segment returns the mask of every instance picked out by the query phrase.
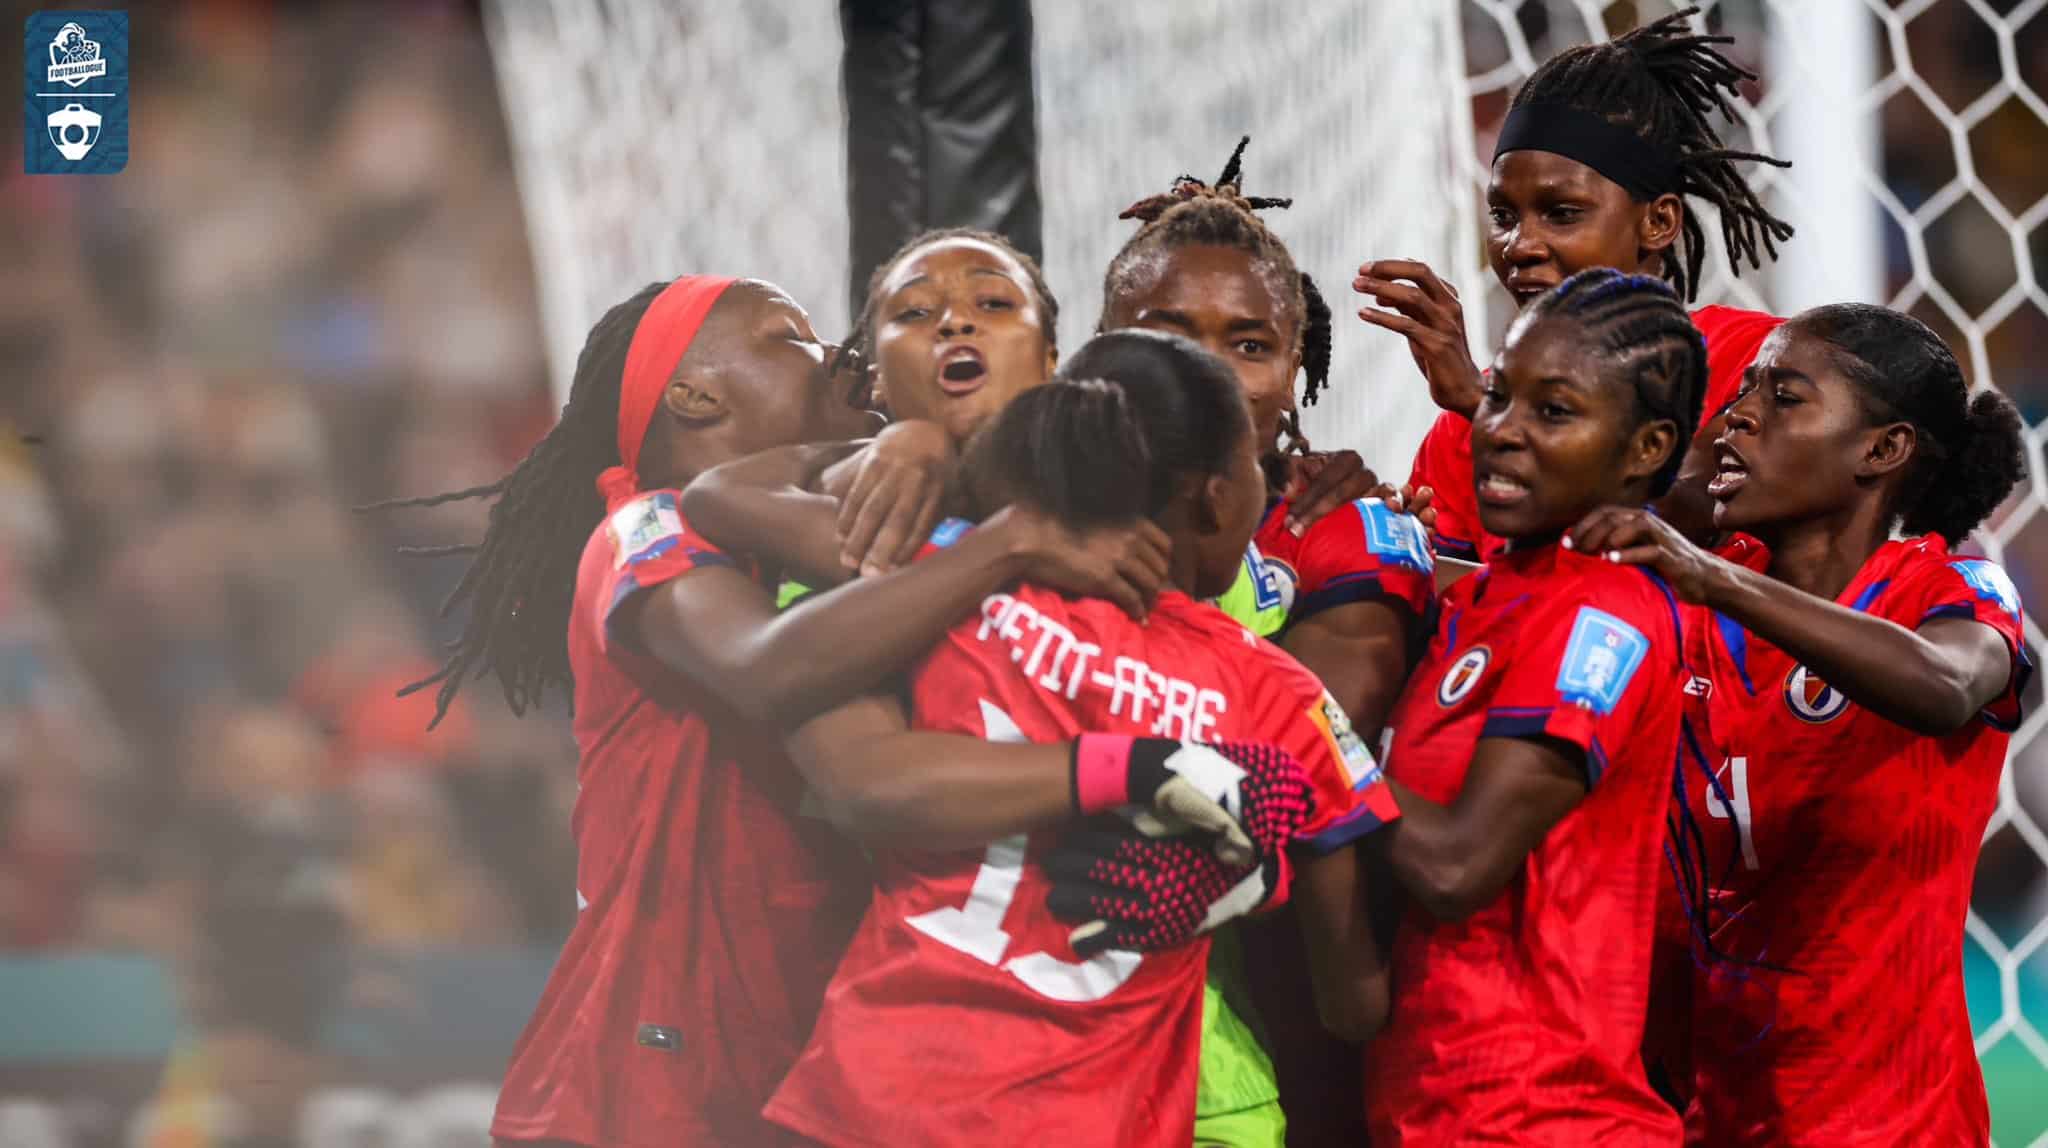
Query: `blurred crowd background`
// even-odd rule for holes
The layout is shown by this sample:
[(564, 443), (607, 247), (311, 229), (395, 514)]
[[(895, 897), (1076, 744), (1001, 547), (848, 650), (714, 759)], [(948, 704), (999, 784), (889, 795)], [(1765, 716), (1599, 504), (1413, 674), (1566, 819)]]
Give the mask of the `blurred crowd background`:
[(149, 954), (172, 972), (189, 1038), (261, 1063), (322, 1050), (337, 1006), (388, 1007), (391, 984), (335, 951), (554, 944), (572, 920), (574, 753), (560, 706), (515, 722), (490, 688), (471, 689), (431, 735), (432, 692), (398, 700), (397, 689), (432, 672), (451, 626), (435, 616), (462, 562), (397, 556), (396, 547), (474, 541), (483, 531), (483, 504), (363, 515), (356, 505), (487, 482), (512, 466), (552, 418), (522, 217), (478, 14), (465, 4), (347, 5), (209, 3), (132, 12), (133, 161), (121, 177), (0, 177), (0, 511), (0, 949), (32, 954), (90, 951)]
[[(146, 958), (175, 995), (177, 1042), (134, 1086), (163, 1103), (146, 1135), (77, 1115), (60, 1143), (287, 1143), (298, 1133), (303, 1097), (327, 1082), (375, 1078), (376, 1042), (348, 1041), (348, 1020), (385, 1013), (424, 1032), (434, 1005), (390, 954), (498, 951), (537, 954), (506, 977), (528, 996), (481, 1000), (500, 1062), (574, 910), (568, 812), (575, 793), (574, 755), (561, 705), (514, 720), (489, 686), (473, 687), (431, 735), (432, 696), (394, 694), (434, 670), (451, 623), (436, 616), (461, 560), (400, 557), (397, 548), (474, 541), (484, 528), (481, 503), (373, 514), (351, 509), (386, 498), (461, 488), (492, 479), (514, 464), (552, 418), (528, 244), (479, 15), (473, 4), (434, 0), (408, 4), (209, 2), (133, 11), (133, 159), (121, 177), (23, 177), (11, 159), (0, 171), (0, 618), (0, 953), (55, 976), (38, 958), (94, 953)], [(1935, 89), (1984, 90), (1998, 74), (1997, 46), (1958, 2), (1915, 31), (1914, 58)], [(1957, 294), (1992, 299), (2015, 273), (2002, 230), (1962, 213), (1927, 236), (1934, 266)], [(1987, 121), (1982, 180), (2017, 209), (2042, 196), (2048, 126), (2022, 108)], [(1997, 377), (2034, 423), (2048, 415), (2048, 316), (2030, 304), (1991, 340)], [(1992, 842), (1979, 910), (2014, 939), (2040, 919), (2042, 863), (2024, 841)], [(1925, 194), (1953, 167), (1945, 128), (1898, 100), (1885, 119), (1887, 181)], [(2036, 78), (2048, 93), (2048, 16), (2028, 28)], [(227, 1093), (240, 1114), (224, 1122), (202, 1100)], [(2034, 267), (2048, 267), (2048, 226), (2032, 238)], [(1898, 235), (1894, 280), (1911, 273)], [(10, 29), (33, 8), (7, 2)], [(0, 1050), (29, 1048), (18, 1026)], [(1397, 474), (1407, 460), (1367, 460)]]

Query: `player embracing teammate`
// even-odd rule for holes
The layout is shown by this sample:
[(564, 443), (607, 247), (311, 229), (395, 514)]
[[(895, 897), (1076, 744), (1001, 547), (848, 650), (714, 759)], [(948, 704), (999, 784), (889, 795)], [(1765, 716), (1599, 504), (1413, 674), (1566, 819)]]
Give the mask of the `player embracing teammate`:
[[(1688, 198), (1717, 205), (1730, 262), (1756, 264), (1791, 232), (1756, 200), (1710, 121), (1744, 74), (1680, 16), (1546, 62), (1515, 99), (1491, 169), (1489, 259), (1523, 311), (1488, 370), (1471, 363), (1455, 296), (1419, 263), (1368, 262), (1354, 285), (1386, 307), (1361, 316), (1406, 337), (1440, 406), (1410, 481), (1434, 488), (1434, 551), (1485, 563), (1438, 595), (1422, 526), (1348, 454), (1287, 462), (1297, 375), (1328, 383), (1329, 308), (1240, 188), (1242, 145), (1215, 184), (1186, 180), (1129, 211), (1142, 224), (1106, 272), (1099, 336), (1060, 365), (1044, 278), (1001, 237), (958, 231), (920, 236), (879, 269), (848, 348), (820, 344), (800, 309), (766, 284), (689, 276), (636, 294), (595, 328), (561, 424), (507, 480), (463, 495), (496, 497), (489, 533), (458, 593), (475, 610), (440, 684), (494, 672), (517, 707), (573, 682), (580, 765), (578, 924), (509, 1070), (493, 1133), (506, 1142), (580, 1144), (1325, 1144), (1426, 1144), (1982, 1144), (1988, 1127), (1961, 991), (1959, 942), (1971, 871), (2028, 671), (2017, 593), (1997, 566), (1954, 550), (2020, 477), (2018, 416), (1996, 396), (1970, 397), (1954, 358), (1926, 328), (1880, 307), (1823, 307), (1791, 319), (1684, 303), (1697, 289), (1705, 237)], [(1291, 1026), (1286, 991), (1303, 986), (1321, 1021), (1364, 1053), (1322, 1055)], [(1207, 976), (1217, 927), (1286, 905), (1241, 954)], [(1271, 1007), (1266, 1040), (1234, 984)], [(869, 404), (897, 421), (870, 443)]]

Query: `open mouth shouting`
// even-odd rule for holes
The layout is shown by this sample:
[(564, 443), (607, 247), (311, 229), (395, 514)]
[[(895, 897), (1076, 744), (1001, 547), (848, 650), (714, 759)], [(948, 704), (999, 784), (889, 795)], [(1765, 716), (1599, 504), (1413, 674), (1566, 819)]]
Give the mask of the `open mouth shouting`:
[(946, 394), (956, 396), (973, 393), (984, 384), (988, 376), (986, 363), (980, 351), (973, 347), (964, 345), (955, 345), (941, 351), (938, 360), (938, 384)]
[(1716, 441), (1714, 446), (1717, 463), (1717, 471), (1706, 487), (1708, 494), (1719, 501), (1731, 498), (1748, 482), (1749, 470), (1745, 459), (1724, 438)]

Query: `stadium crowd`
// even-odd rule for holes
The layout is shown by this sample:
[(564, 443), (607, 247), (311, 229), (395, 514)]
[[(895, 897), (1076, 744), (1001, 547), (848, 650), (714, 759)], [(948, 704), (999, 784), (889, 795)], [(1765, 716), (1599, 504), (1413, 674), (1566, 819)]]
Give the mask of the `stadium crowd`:
[(99, 179), (0, 176), (0, 331), (9, 382), (0, 389), (0, 534), (0, 951), (13, 956), (140, 952), (174, 971), (193, 1038), (226, 1051), (216, 1086), (254, 1109), (333, 1077), (331, 1066), (276, 1076), (290, 1056), (315, 1066), (336, 1013), (393, 1005), (391, 984), (328, 958), (352, 952), (557, 943), (571, 922), (573, 748), (559, 710), (515, 723), (494, 694), (476, 692), (430, 737), (430, 699), (396, 699), (450, 632), (434, 613), (451, 584), (447, 565), (395, 557), (397, 545), (451, 542), (480, 532), (483, 516), (465, 505), (392, 523), (350, 509), (397, 491), (475, 482), (514, 462), (551, 416), (523, 225), (475, 13), (461, 5), (409, 7), (402, 29), (373, 9), (203, 5), (138, 22), (134, 67), (139, 147), (127, 176)]
[[(484, 483), (508, 471), (552, 422), (523, 224), (483, 42), (469, 5), (409, 6), (402, 34), (373, 9), (198, 5), (162, 25), (176, 35), (137, 45), (138, 154), (125, 180), (0, 180), (0, 245), (11, 273), (0, 287), (0, 354), (10, 363), (0, 422), (19, 433), (0, 443), (0, 952), (141, 951), (182, 971), (201, 1015), (233, 1016), (222, 986), (253, 983), (324, 948), (554, 944), (575, 921), (574, 744), (558, 705), (515, 719), (490, 684), (465, 691), (432, 734), (433, 693), (398, 699), (397, 688), (431, 673), (462, 622), (436, 616), (463, 564), (399, 556), (398, 548), (472, 543), (484, 534), (485, 506), (461, 501), (391, 517), (352, 514), (363, 503)], [(2008, 834), (1987, 846), (1984, 912), (1998, 929), (2039, 916), (2045, 875), (2025, 843)], [(1988, 344), (1997, 377), (2031, 423), (2048, 413), (2048, 376), (2028, 354), (2048, 318), (2027, 307)], [(1962, 254), (2005, 242), (1965, 212), (1928, 237), (1937, 275), (1973, 303), (1996, 296), (1995, 268)], [(1947, 135), (1931, 117), (1887, 109), (1887, 172), (1909, 206), (1930, 189), (1921, 156), (1947, 151)], [(1960, 24), (1928, 36), (1931, 83), (1964, 89), (1996, 64)], [(2041, 153), (2041, 122), (2020, 113), (1988, 121), (2004, 163)], [(344, 975), (330, 985), (291, 979), (277, 994), (296, 1003), (375, 998), (376, 983)], [(2024, 535), (2007, 564), (2025, 592), (2048, 566), (2048, 528)], [(1981, 171), (1994, 193), (2021, 196), (2033, 171)], [(1890, 271), (1896, 283), (1910, 275), (1897, 242)], [(2048, 266), (2048, 229), (2040, 230), (2035, 263)], [(259, 1028), (310, 1033), (272, 1016)], [(2046, 816), (2048, 793), (2022, 792)]]

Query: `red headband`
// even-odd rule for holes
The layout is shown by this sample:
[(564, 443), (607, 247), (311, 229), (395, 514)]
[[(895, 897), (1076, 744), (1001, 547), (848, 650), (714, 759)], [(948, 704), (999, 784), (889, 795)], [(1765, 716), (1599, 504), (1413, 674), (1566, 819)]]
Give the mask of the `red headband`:
[(642, 445), (666, 387), (713, 305), (735, 280), (725, 277), (699, 275), (678, 277), (653, 300), (637, 326), (626, 357), (620, 392), (618, 422), (618, 445), (621, 465), (603, 470), (596, 482), (610, 509), (618, 507), (642, 489), (637, 467)]

